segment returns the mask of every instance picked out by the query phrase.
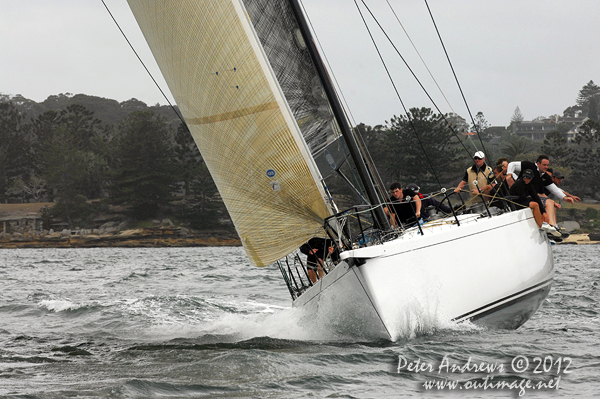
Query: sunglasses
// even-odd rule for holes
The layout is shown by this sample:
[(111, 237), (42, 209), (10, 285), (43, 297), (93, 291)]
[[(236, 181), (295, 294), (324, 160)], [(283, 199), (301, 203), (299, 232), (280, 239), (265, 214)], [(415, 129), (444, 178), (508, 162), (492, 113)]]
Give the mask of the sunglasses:
[(474, 160), (481, 160), (484, 158), (474, 157)]

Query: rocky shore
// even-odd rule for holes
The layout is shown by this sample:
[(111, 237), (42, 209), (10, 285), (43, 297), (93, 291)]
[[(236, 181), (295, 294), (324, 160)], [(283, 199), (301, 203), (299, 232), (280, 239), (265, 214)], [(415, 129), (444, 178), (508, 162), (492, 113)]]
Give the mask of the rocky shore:
[(573, 245), (581, 245), (600, 244), (600, 234), (572, 234), (560, 243), (562, 245), (568, 244)]
[(146, 228), (93, 233), (83, 230), (76, 231), (66, 230), (59, 232), (24, 233), (3, 234), (0, 238), (0, 248), (53, 248), (57, 247), (74, 248), (115, 247), (192, 247), (215, 246), (238, 246), (242, 244), (236, 234), (225, 231), (221, 232), (191, 232), (185, 228), (165, 227)]
[(77, 248), (106, 247), (188, 247), (211, 246), (240, 246), (241, 242), (234, 230), (225, 228), (213, 230), (193, 230), (176, 226), (168, 219), (148, 221), (151, 227), (137, 228), (132, 228), (117, 215), (108, 215), (106, 219), (113, 219), (100, 224), (98, 228), (90, 229), (69, 229), (57, 226), (53, 229), (44, 229), (41, 220), (41, 209), (52, 204), (39, 203), (37, 204), (0, 204), (0, 248), (49, 248), (54, 247)]

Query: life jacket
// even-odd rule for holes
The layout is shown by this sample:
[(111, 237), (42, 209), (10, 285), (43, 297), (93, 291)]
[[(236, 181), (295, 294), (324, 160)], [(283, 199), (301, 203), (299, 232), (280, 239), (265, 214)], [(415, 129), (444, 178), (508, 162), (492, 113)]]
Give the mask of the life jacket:
[[(485, 167), (477, 173), (477, 172), (473, 169), (477, 167), (471, 167), (467, 169), (468, 183), (470, 192), (477, 188), (473, 182), (473, 181), (477, 180), (479, 190), (483, 190), (483, 188), (489, 183), (488, 176), (494, 176), (493, 171), (491, 167), (485, 164)], [(477, 198), (473, 199), (473, 202), (481, 202), (481, 196), (477, 196)]]

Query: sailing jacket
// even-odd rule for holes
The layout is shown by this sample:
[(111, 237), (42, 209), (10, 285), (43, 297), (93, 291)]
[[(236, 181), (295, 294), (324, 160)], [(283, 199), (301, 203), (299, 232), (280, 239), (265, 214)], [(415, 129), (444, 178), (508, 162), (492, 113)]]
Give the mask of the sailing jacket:
[(530, 202), (534, 201), (538, 203), (540, 210), (542, 214), (546, 212), (545, 208), (540, 199), (533, 185), (533, 179), (528, 185), (523, 179), (519, 179), (512, 185), (509, 191), (511, 195), (519, 196), (519, 198), (516, 202), (528, 208)]
[(489, 176), (495, 177), (494, 176), (491, 166), (490, 168), (485, 162), (479, 170), (476, 164), (475, 164), (466, 170), (463, 180), (467, 182), (469, 186), (469, 190), (472, 194), (472, 191), (477, 187), (472, 183), (476, 180), (481, 191), (489, 182)]
[(532, 170), (534, 177), (530, 183), (535, 189), (538, 194), (545, 194), (546, 190), (553, 194), (559, 199), (565, 198), (564, 192), (555, 185), (549, 175), (545, 173), (541, 175), (536, 163), (528, 161), (524, 161), (520, 162), (510, 162), (507, 169), (507, 175), (512, 174), (516, 181), (517, 173), (519, 180), (522, 176), (522, 172), (527, 169)]

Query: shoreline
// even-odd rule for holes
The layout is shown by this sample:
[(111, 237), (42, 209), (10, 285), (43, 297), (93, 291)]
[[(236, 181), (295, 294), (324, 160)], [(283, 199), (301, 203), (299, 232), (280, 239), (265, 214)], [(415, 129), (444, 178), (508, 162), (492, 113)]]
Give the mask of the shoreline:
[(571, 234), (570, 236), (559, 243), (556, 244), (560, 245), (589, 245), (600, 244), (600, 234)]
[(17, 237), (1, 237), (0, 242), (0, 249), (31, 248), (90, 248), (113, 247), (194, 247), (227, 246), (241, 246), (241, 241), (235, 233), (213, 232), (190, 234), (176, 228), (143, 228), (139, 229), (119, 231), (112, 234), (105, 234), (97, 235), (93, 234), (85, 235), (79, 235), (56, 233), (48, 235), (35, 235), (27, 234)]
[[(152, 247), (208, 247), (231, 246), (242, 246), (240, 239), (234, 234), (225, 234), (221, 233), (213, 234), (208, 233), (191, 236), (187, 236), (174, 228), (146, 228), (142, 229), (127, 230), (105, 235), (72, 235), (68, 236), (57, 234), (45, 236), (33, 236), (25, 235), (21, 237), (1, 237), (0, 242), (0, 249), (37, 248), (96, 248), (117, 247), (130, 248), (143, 247), (147, 248)], [(594, 234), (573, 234), (556, 245), (593, 245), (600, 244), (600, 235)]]

